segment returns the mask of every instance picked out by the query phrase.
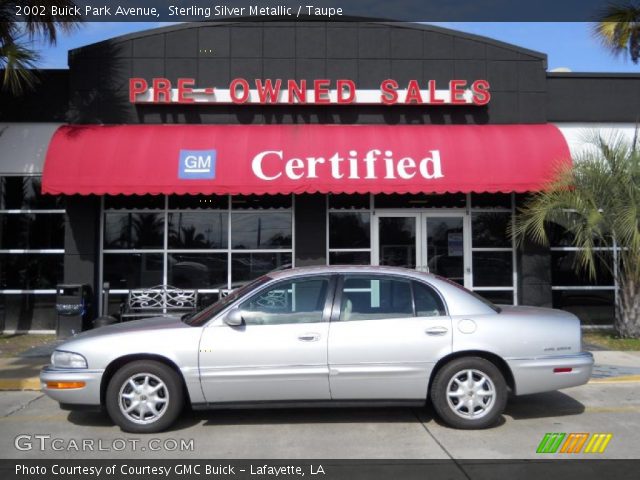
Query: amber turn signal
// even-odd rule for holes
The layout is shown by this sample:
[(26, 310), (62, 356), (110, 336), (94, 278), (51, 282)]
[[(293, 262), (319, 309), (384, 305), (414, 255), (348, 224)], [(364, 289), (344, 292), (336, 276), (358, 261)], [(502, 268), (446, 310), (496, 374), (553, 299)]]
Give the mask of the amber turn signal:
[(82, 381), (72, 382), (59, 382), (51, 381), (46, 383), (46, 387), (49, 389), (76, 389), (85, 387), (86, 383)]

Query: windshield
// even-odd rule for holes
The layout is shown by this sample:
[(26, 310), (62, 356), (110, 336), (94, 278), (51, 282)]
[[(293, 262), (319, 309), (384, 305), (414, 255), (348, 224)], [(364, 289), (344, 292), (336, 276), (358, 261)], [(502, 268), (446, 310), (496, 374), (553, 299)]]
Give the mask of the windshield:
[(257, 287), (265, 283), (271, 279), (269, 276), (265, 275), (237, 289), (232, 291), (226, 296), (222, 297), (214, 303), (201, 311), (191, 315), (183, 317), (183, 321), (187, 324), (193, 326), (201, 326), (214, 317), (220, 312), (226, 308), (226, 306), (232, 303), (237, 299)]

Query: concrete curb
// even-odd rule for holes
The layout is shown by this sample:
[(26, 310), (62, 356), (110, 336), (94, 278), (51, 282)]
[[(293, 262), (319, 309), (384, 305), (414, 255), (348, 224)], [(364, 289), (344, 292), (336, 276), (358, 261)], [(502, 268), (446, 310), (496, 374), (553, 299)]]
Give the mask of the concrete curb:
[(587, 383), (592, 384), (600, 384), (623, 383), (640, 383), (640, 375), (626, 375), (628, 376), (623, 376), (600, 378), (593, 378)]
[(0, 379), (0, 391), (41, 391), (41, 385), (39, 377), (31, 377), (29, 378), (12, 378)]

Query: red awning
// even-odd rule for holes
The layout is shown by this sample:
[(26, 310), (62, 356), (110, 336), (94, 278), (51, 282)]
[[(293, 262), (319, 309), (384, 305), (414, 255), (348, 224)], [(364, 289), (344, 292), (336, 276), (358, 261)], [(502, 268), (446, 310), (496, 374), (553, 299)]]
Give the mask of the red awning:
[(370, 193), (521, 192), (539, 190), (552, 177), (559, 165), (571, 162), (567, 142), (558, 129), (552, 125), (410, 126), (365, 125), (127, 125), (123, 126), (63, 126), (56, 132), (49, 146), (43, 173), (43, 192), (53, 194), (206, 194)]

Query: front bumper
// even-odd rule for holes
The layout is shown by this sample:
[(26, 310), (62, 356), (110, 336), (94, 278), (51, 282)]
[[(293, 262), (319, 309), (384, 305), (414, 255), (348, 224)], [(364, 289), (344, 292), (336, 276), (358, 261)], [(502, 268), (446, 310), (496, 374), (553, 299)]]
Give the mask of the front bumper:
[[(40, 373), (41, 388), (44, 393), (61, 404), (72, 405), (81, 405), (86, 406), (91, 405), (100, 406), (100, 391), (102, 376), (105, 370), (73, 369), (57, 369), (50, 366), (44, 366)], [(47, 382), (84, 382), (85, 386), (81, 388), (67, 389), (53, 389), (47, 388)]]
[[(515, 395), (523, 395), (544, 392), (577, 386), (587, 383), (590, 378), (594, 362), (591, 352), (582, 352), (578, 354), (568, 355), (548, 356), (533, 358), (519, 358), (506, 360), (513, 374), (515, 385)], [(554, 372), (555, 368), (570, 369), (572, 371), (559, 373)]]

